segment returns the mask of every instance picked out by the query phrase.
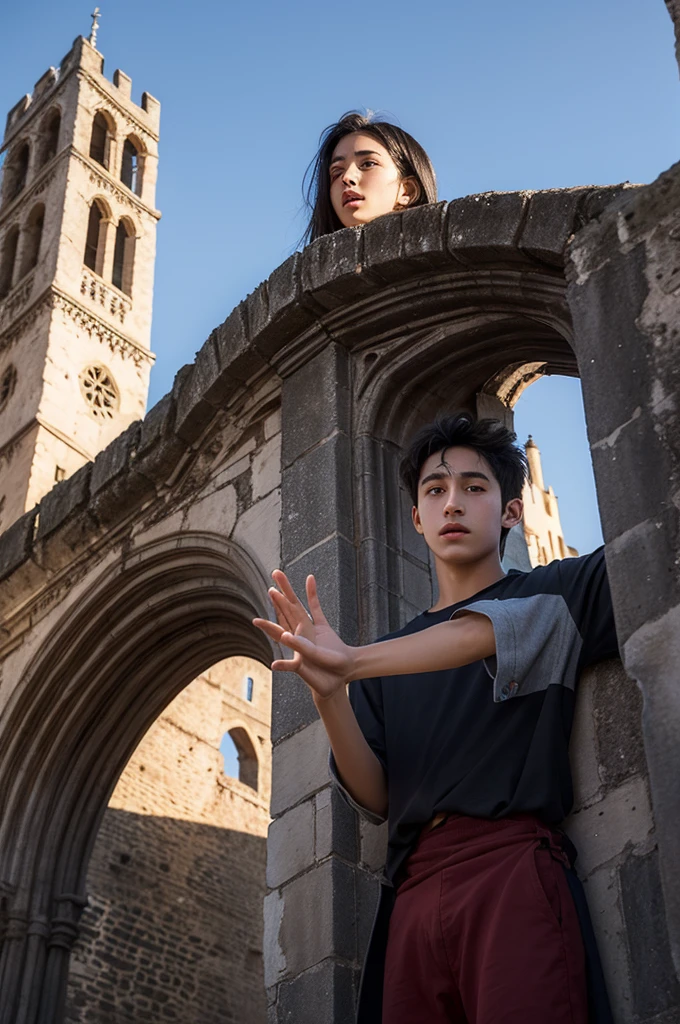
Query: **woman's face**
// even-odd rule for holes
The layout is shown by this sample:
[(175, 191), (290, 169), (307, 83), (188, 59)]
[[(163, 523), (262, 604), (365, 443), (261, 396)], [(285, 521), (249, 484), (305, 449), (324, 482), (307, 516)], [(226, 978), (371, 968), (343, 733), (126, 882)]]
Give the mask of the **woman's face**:
[(417, 195), (417, 186), (413, 178), (400, 179), (396, 165), (385, 148), (376, 139), (359, 131), (343, 137), (337, 145), (332, 155), (330, 165), (330, 196), (333, 209), (344, 227), (356, 226), (367, 223), (384, 214), (409, 205)]

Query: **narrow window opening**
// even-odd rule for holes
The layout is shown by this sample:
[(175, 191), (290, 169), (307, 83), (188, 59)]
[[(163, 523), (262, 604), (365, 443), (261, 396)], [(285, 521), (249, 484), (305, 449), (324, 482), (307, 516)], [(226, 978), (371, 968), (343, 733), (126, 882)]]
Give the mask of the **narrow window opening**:
[(102, 212), (97, 203), (93, 202), (90, 208), (84, 257), (84, 262), (87, 267), (97, 273), (100, 231), (102, 216)]
[(48, 121), (45, 132), (45, 139), (41, 162), (41, 167), (49, 162), (56, 154), (58, 150), (61, 121), (61, 116), (59, 112), (55, 112)]
[(15, 226), (8, 231), (3, 248), (2, 263), (0, 267), (0, 299), (2, 299), (8, 294), (12, 287), (16, 257), (18, 245), (19, 229)]
[(240, 727), (235, 727), (225, 734), (220, 745), (220, 750), (224, 758), (224, 768), (225, 774), (238, 780), (253, 789), (257, 791), (258, 787), (258, 760), (254, 747), (246, 730)]
[(31, 271), (37, 264), (39, 257), (44, 221), (44, 206), (38, 205), (30, 214), (25, 231), (24, 245), (22, 261), (22, 277)]
[(123, 148), (121, 171), (121, 180), (130, 190), (136, 194), (141, 194), (141, 155), (139, 150), (130, 139), (126, 139)]
[(118, 288), (130, 296), (132, 292), (132, 286), (135, 238), (133, 231), (124, 220), (117, 225), (114, 250), (114, 259), (112, 283)]
[(18, 150), (15, 155), (11, 155), (8, 160), (6, 172), (7, 176), (6, 194), (8, 202), (12, 200), (22, 192), (26, 184), (28, 173), (30, 157), (30, 151), (28, 143), (24, 143)]
[(104, 115), (98, 111), (93, 120), (90, 147), (90, 157), (108, 170), (109, 164), (110, 147), (111, 135), (108, 123)]
[(247, 701), (251, 702), (253, 701), (254, 687), (254, 681), (252, 677), (248, 676), (244, 680), (245, 697)]

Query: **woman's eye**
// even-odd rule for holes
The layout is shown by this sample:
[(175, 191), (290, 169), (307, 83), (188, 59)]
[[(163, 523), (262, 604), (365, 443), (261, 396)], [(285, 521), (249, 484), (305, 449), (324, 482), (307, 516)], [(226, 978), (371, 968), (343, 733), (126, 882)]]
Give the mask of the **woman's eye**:
[(377, 161), (372, 160), (368, 159), (370, 160), (365, 160), (362, 164), (362, 168), (367, 167), (377, 166)]

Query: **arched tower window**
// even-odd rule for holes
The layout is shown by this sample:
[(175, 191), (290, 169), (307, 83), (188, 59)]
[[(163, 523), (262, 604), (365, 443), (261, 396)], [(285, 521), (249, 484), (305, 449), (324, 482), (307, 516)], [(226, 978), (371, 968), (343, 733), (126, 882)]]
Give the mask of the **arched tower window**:
[(142, 180), (143, 156), (141, 148), (133, 139), (127, 138), (124, 143), (123, 150), (121, 168), (121, 181), (125, 185), (133, 192), (141, 196)]
[(10, 201), (22, 192), (26, 184), (30, 160), (30, 149), (28, 143), (23, 143), (8, 158), (5, 170), (5, 195), (6, 201)]
[(128, 295), (132, 295), (132, 286), (134, 259), (135, 243), (136, 239), (133, 225), (126, 219), (122, 219), (116, 229), (112, 282), (115, 286)]
[(19, 230), (18, 226), (14, 226), (7, 231), (3, 247), (2, 256), (2, 261), (0, 265), (0, 299), (4, 298), (12, 288), (12, 284), (18, 244), (19, 234)]
[(101, 276), (103, 269), (106, 241), (106, 232), (109, 221), (108, 211), (100, 200), (95, 199), (91, 205), (89, 214), (85, 248), (83, 262), (88, 268)]
[(110, 155), (112, 136), (113, 135), (111, 126), (105, 115), (100, 111), (95, 114), (93, 121), (89, 156), (94, 160), (106, 168), (109, 168)]
[(61, 123), (61, 115), (59, 111), (55, 109), (48, 117), (44, 123), (44, 140), (40, 163), (41, 167), (50, 161), (57, 153), (59, 144), (59, 138)]
[(44, 222), (44, 207), (41, 203), (33, 208), (29, 215), (24, 232), (21, 273), (22, 277), (33, 269), (38, 262)]
[(235, 727), (226, 733), (220, 746), (220, 750), (223, 755), (225, 763), (225, 774), (239, 779), (244, 784), (257, 791), (258, 787), (258, 760), (253, 744), (246, 730), (241, 727)]

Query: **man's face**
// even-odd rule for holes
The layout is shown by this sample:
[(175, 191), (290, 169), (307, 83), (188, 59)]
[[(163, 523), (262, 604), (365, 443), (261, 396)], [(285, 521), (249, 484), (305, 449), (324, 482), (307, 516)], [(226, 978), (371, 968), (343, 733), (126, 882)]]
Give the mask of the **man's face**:
[(421, 467), (418, 488), (418, 502), (412, 513), (415, 529), (423, 535), (435, 557), (446, 563), (466, 564), (478, 561), (498, 551), (501, 527), (515, 525), (521, 517), (522, 504), (518, 498), (503, 509), (500, 486), (486, 460), (472, 449), (461, 447), (452, 447), (431, 455)]

